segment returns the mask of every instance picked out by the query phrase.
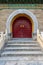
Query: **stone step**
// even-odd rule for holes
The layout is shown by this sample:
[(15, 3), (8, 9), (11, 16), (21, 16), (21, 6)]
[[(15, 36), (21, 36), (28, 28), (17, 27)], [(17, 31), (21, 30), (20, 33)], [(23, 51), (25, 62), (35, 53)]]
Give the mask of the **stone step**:
[(39, 42), (33, 42), (35, 41), (31, 42), (17, 42), (11, 41), (13, 42), (9, 41), (11, 42), (6, 42), (3, 49), (1, 53), (1, 57), (6, 57), (11, 56), (9, 57), (14, 56), (15, 58), (15, 56), (19, 57), (17, 56), (41, 56), (39, 55), (43, 56), (43, 51), (42, 53), (41, 48), (39, 44), (37, 43)]
[(39, 45), (6, 45), (6, 47), (39, 47)]
[[(9, 40), (6, 42), (11, 44), (14, 43), (20, 43), (18, 44), (22, 43), (39, 43), (36, 41), (26, 39), (28, 40), (24, 39), (21, 39), (23, 40), (19, 39), (17, 40)], [(23, 41), (24, 41), (25, 42), (23, 42)]]
[[(31, 54), (33, 53), (29, 54), (4, 54), (0, 56), (2, 57), (6, 57), (4, 58), (9, 57), (17, 57), (15, 58), (22, 56), (22, 57), (33, 56), (43, 56), (43, 54), (42, 53), (38, 54), (40, 53), (36, 54)], [(18, 60), (18, 59), (17, 58), (17, 60)]]
[(40, 45), (37, 43), (20, 43), (22, 44), (18, 43), (11, 43), (13, 44), (7, 43), (7, 45)]
[(39, 43), (37, 42), (7, 42), (4, 44), (9, 45), (39, 45)]
[[(7, 61), (7, 62), (4, 62), (5, 63), (5, 65), (43, 65), (43, 61), (42, 60), (41, 61), (36, 60), (36, 61), (32, 60), (31, 61), (28, 60), (27, 62), (26, 60), (24, 61), (24, 58), (22, 59), (23, 61), (20, 61), (18, 62), (18, 61), (15, 62), (14, 60), (13, 61)], [(19, 59), (21, 59), (20, 57)], [(26, 58), (27, 59), (27, 58)], [(3, 61), (2, 62), (3, 62)], [(3, 64), (3, 63), (2, 63)]]
[(41, 51), (41, 49), (4, 49), (3, 52), (10, 51), (29, 51), (27, 52), (32, 51)]
[(21, 53), (25, 54), (29, 54), (34, 53), (34, 54), (39, 53), (43, 53), (40, 51), (5, 51), (1, 54), (23, 54)]
[(40, 47), (6, 47), (3, 49), (40, 49)]
[(19, 55), (37, 55), (38, 53), (38, 55), (42, 54), (43, 56), (43, 53), (40, 51), (28, 51), (30, 52), (26, 51), (14, 51), (10, 52), (12, 51), (6, 51), (8, 52), (4, 52), (0, 55), (2, 56), (5, 55), (5, 56), (9, 55), (13, 55), (13, 54), (18, 56)]
[[(38, 55), (39, 54), (35, 55), (34, 54), (32, 55), (27, 55), (29, 54), (25, 55), (24, 54), (19, 56), (18, 54), (18, 56), (13, 54), (11, 55), (6, 55), (8, 56), (2, 55), (4, 56), (0, 57), (0, 60), (9, 62), (12, 63), (9, 61), (14, 61), (18, 62), (18, 60), (20, 64), (20, 61), (24, 62), (23, 61), (27, 62), (26, 61), (30, 62), (33, 61), (31, 62), (35, 61), (33, 62), (38, 61), (40, 62), (41, 60), (43, 63), (43, 55), (42, 54)], [(35, 65), (40, 65), (38, 64), (32, 64)], [(2, 63), (2, 62), (1, 61), (1, 63)], [(6, 65), (7, 65), (7, 64), (6, 63)], [(10, 65), (11, 65), (11, 64), (10, 63)], [(15, 65), (15, 64), (14, 63), (14, 65)], [(25, 64), (23, 64), (23, 65), (24, 65)], [(30, 65), (30, 64), (29, 63), (29, 65)], [(43, 64), (42, 63), (42, 65), (43, 65)]]
[(35, 41), (31, 38), (11, 38), (13, 39), (8, 39), (7, 43), (8, 42), (13, 43), (23, 43), (24, 41), (24, 43), (28, 42), (32, 43), (30, 42), (38, 42), (36, 41)]
[(5, 48), (4, 47), (3, 52), (6, 51), (41, 51), (41, 49), (39, 48)]

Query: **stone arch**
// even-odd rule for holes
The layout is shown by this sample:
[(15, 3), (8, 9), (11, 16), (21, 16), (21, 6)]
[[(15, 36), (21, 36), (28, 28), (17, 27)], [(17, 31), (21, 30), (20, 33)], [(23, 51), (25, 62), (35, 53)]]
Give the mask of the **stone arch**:
[(25, 14), (30, 17), (30, 19), (33, 21), (31, 22), (35, 24), (33, 24), (34, 28), (34, 29), (32, 33), (36, 34), (37, 32), (38, 26), (38, 22), (34, 14), (31, 12), (25, 9), (19, 9), (17, 10), (12, 13), (11, 14), (8, 18), (7, 21), (6, 26), (8, 35), (10, 33), (11, 33), (10, 27), (11, 25), (12, 20), (13, 22), (13, 18), (19, 14)]

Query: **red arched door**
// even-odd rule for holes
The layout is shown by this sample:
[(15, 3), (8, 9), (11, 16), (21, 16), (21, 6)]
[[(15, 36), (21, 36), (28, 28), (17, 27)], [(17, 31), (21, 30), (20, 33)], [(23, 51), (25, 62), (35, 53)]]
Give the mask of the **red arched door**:
[(22, 16), (22, 17), (15, 18), (17, 19), (13, 22), (12, 27), (12, 34), (13, 38), (32, 38), (32, 25), (31, 21), (27, 18)]

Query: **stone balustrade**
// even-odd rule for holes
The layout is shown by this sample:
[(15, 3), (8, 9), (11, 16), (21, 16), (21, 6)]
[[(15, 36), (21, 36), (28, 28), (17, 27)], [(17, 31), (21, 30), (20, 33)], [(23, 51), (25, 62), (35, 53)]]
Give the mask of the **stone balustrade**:
[(6, 33), (0, 32), (0, 50), (3, 46), (6, 38), (7, 33), (5, 32)]
[(37, 30), (37, 40), (42, 48), (43, 48), (43, 32), (39, 32), (39, 30)]

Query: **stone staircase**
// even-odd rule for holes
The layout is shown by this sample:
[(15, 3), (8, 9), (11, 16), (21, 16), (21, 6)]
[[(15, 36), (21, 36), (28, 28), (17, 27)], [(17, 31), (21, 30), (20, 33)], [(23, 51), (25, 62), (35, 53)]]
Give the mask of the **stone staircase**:
[(9, 41), (5, 43), (2, 50), (1, 51), (1, 57), (21, 57), (22, 55), (22, 57), (35, 56), (43, 56), (43, 53), (41, 48), (38, 42), (37, 41), (27, 42), (17, 42), (11, 41), (13, 42)]
[(17, 39), (16, 42), (14, 40), (10, 40), (6, 42), (1, 50), (0, 57), (0, 65), (43, 65), (43, 52), (38, 42), (36, 41), (26, 41), (22, 42), (24, 41), (20, 42), (17, 42)]

